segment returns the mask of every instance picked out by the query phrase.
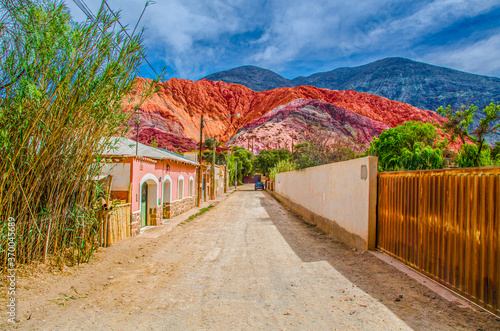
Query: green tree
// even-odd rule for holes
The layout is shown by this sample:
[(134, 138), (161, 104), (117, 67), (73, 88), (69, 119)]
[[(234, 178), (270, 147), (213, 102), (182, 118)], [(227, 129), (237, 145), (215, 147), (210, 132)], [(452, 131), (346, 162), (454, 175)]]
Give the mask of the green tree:
[(214, 144), (216, 149), (215, 154), (215, 162), (217, 165), (221, 165), (225, 163), (226, 159), (226, 157), (225, 153), (221, 151), (220, 147), (223, 143), (221, 141), (217, 141), (216, 138), (206, 138), (206, 139), (203, 144), (207, 149), (203, 151), (202, 152), (202, 158), (205, 162), (212, 163), (213, 161), (213, 152)]
[(345, 137), (336, 137), (333, 132), (320, 126), (314, 126), (303, 132), (300, 140), (303, 141), (294, 146), (293, 160), (299, 169), (316, 166), (329, 163), (345, 161), (359, 157), (360, 146), (356, 143), (354, 139)]
[(277, 163), (283, 160), (289, 160), (291, 157), (291, 152), (287, 149), (279, 149), (275, 150), (264, 150), (259, 153), (253, 160), (253, 165), (255, 170), (265, 175), (269, 175), (270, 169), (274, 167)]
[[(17, 263), (28, 263), (35, 260), (44, 260), (49, 256), (62, 263), (86, 261), (95, 249), (99, 227), (96, 204), (102, 192), (97, 180), (102, 165), (101, 152), (110, 148), (112, 136), (119, 135), (129, 116), (121, 108), (122, 101), (134, 86), (134, 76), (141, 63), (141, 35), (129, 38), (117, 24), (117, 17), (102, 7), (96, 17), (81, 24), (72, 23), (67, 8), (58, 1), (25, 0), (21, 1), (0, 0), (0, 214), (2, 221), (0, 235), (0, 268), (7, 268), (7, 234), (6, 219), (13, 216), (16, 220), (16, 237)], [(152, 86), (144, 86), (145, 93), (138, 104), (151, 93)]]
[(158, 148), (158, 144), (156, 140), (156, 138), (154, 135), (151, 140), (150, 146), (154, 148)]
[[(467, 144), (463, 144), (460, 149), (457, 157), (456, 162), (459, 167), (476, 167), (489, 166), (493, 165), (491, 157), (490, 150), (489, 146), (483, 147), (480, 153), (478, 151), (479, 148), (478, 145)], [(479, 154), (479, 158), (476, 156)]]
[(216, 145), (216, 147), (220, 145), (219, 141), (218, 143), (216, 139), (217, 138), (209, 137), (211, 138), (206, 138), (203, 144), (203, 146), (209, 149), (212, 149), (214, 144)]
[[(449, 120), (442, 126), (445, 132), (451, 133), (452, 137), (452, 141), (459, 136), (462, 142), (462, 147), (458, 157), (459, 161), (458, 164), (467, 165), (470, 167), (476, 167), (493, 164), (489, 150), (489, 146), (486, 141), (486, 135), (496, 132), (500, 129), (500, 123), (496, 123), (500, 118), (500, 103), (492, 102), (482, 110), (482, 117), (477, 128), (471, 131), (471, 125), (476, 114), (478, 107), (473, 105), (469, 107), (463, 106), (455, 113), (449, 105), (445, 110), (442, 106), (436, 111)], [(476, 148), (468, 147), (467, 138), (475, 144)], [(470, 158), (468, 161), (464, 158)]]
[(270, 173), (269, 175), (270, 179), (274, 181), (276, 176), (276, 174), (284, 172), (292, 171), (298, 169), (297, 164), (293, 162), (293, 161), (289, 159), (285, 159), (278, 162), (274, 167), (270, 169)]
[(491, 148), (491, 158), (496, 161), (496, 164), (500, 164), (500, 141), (497, 141), (495, 146), (492, 150)]
[(368, 149), (366, 155), (378, 156), (379, 169), (383, 171), (429, 169), (442, 168), (443, 162), (442, 151), (438, 148), (433, 148), (435, 144), (435, 140), (437, 136), (436, 129), (433, 124), (409, 121), (399, 126), (385, 130), (381, 133), (379, 137), (375, 138)]
[(228, 172), (229, 182), (231, 186), (237, 179), (237, 163), (236, 158), (234, 154), (227, 154), (226, 157), (226, 165)]
[(202, 153), (202, 160), (206, 161), (204, 162), (212, 163), (213, 155), (213, 151), (211, 150), (203, 150)]
[(433, 149), (431, 146), (425, 146), (421, 142), (417, 142), (411, 151), (405, 148), (402, 152), (401, 159), (402, 168), (410, 170), (438, 169), (443, 167), (443, 154), (440, 148)]
[(226, 158), (226, 163), (230, 172), (230, 180), (235, 180), (241, 182), (244, 176), (249, 176), (253, 174), (253, 154), (249, 151), (241, 147), (233, 146), (231, 149), (231, 153)]

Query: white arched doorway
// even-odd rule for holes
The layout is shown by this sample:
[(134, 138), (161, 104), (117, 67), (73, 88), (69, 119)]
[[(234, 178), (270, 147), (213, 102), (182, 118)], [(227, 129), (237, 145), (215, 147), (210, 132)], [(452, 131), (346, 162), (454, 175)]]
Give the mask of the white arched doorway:
[(150, 219), (150, 211), (153, 207), (156, 212), (157, 202), (158, 184), (158, 180), (153, 174), (146, 174), (141, 181), (140, 192), (140, 197), (141, 227), (149, 225), (154, 224), (155, 220)]
[(167, 175), (164, 180), (163, 187), (163, 203), (169, 203), (171, 202), (172, 190), (172, 181), (170, 177), (170, 176)]

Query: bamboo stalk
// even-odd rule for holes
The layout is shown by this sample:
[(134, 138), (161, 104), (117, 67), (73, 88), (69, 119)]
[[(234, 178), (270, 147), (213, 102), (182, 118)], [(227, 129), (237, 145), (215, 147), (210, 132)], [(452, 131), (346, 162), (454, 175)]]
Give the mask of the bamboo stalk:
[(46, 239), (43, 258), (43, 262), (45, 265), (47, 258), (47, 252), (49, 243), (50, 233), (52, 221), (52, 218), (49, 222), (49, 226), (48, 227)]
[[(87, 258), (95, 248), (96, 235), (104, 242), (107, 224), (96, 209), (96, 203), (102, 193), (98, 184), (91, 180), (99, 174), (99, 155), (109, 147), (110, 137), (119, 133), (131, 114), (124, 114), (121, 108), (122, 98), (134, 88), (133, 76), (140, 64), (140, 35), (128, 40), (121, 29), (118, 34), (112, 32), (116, 19), (106, 12), (101, 12), (96, 22), (88, 22), (80, 27), (71, 25), (62, 5), (47, 6), (30, 3), (23, 7), (12, 6), (19, 16), (5, 11), (0, 0), (1, 17), (17, 32), (14, 40), (5, 34), (0, 35), (0, 46), (3, 56), (0, 60), (0, 72), (15, 79), (13, 83), (3, 88), (0, 106), (0, 194), (0, 215), (16, 218), (16, 252), (19, 265), (37, 260), (46, 262), (52, 255), (63, 264), (70, 254), (77, 264)], [(141, 93), (136, 109), (152, 91), (156, 82), (152, 81)], [(0, 252), (0, 270), (7, 266), (6, 252)], [(6, 237), (0, 234), (0, 246), (5, 247)], [(14, 68), (26, 68), (21, 75)], [(43, 219), (50, 219), (49, 223), (39, 223)], [(47, 38), (40, 41), (40, 34)]]

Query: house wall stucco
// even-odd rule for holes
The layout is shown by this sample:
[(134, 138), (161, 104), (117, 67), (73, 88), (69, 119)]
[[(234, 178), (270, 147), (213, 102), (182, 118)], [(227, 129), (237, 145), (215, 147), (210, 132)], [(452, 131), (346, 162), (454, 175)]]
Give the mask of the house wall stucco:
[[(117, 192), (122, 199), (130, 197), (131, 211), (139, 220), (140, 216), (141, 186), (145, 181), (149, 185), (148, 195), (148, 214), (156, 213), (157, 217), (160, 221), (148, 223), (161, 223), (162, 210), (164, 203), (174, 203), (174, 205), (185, 211), (189, 204), (183, 203), (175, 203), (177, 201), (183, 201), (187, 198), (196, 196), (196, 166), (192, 166), (178, 163), (166, 160), (154, 161), (142, 158), (138, 159), (134, 157), (126, 157), (115, 163), (106, 164), (102, 171), (102, 174), (108, 174), (113, 176), (112, 192)], [(180, 200), (178, 186), (179, 178), (183, 178), (183, 189), (184, 195)], [(170, 194), (164, 195), (163, 191), (166, 186), (169, 190)], [(194, 183), (191, 191), (189, 190), (190, 180)], [(170, 185), (164, 185), (165, 181), (170, 182)]]
[(225, 175), (225, 167), (223, 166), (216, 166), (215, 181), (214, 186), (215, 184), (215, 197), (219, 196), (224, 193), (225, 181), (224, 183)]
[(141, 192), (141, 187), (143, 183), (149, 179), (154, 181), (156, 184), (156, 192), (155, 197), (151, 197), (151, 191), (148, 192), (149, 198), (156, 200), (153, 206), (150, 202), (148, 207), (151, 208), (158, 206), (158, 198), (161, 197), (161, 188), (162, 184), (159, 179), (163, 173), (161, 169), (156, 169), (155, 163), (143, 160), (134, 159), (132, 160), (131, 177), (132, 184), (131, 187), (131, 196), (132, 200), (131, 203), (132, 213), (140, 210)]
[[(297, 171), (276, 174), (275, 193), (280, 199), (312, 223), (317, 225), (329, 234), (351, 246), (361, 249), (374, 249), (376, 237), (377, 163), (377, 157), (366, 157), (349, 161), (329, 164)], [(362, 166), (366, 166), (366, 179), (362, 179)]]
[[(161, 206), (166, 201), (162, 201), (164, 197), (163, 192), (165, 178), (171, 181), (170, 186), (170, 202), (178, 200), (178, 180), (181, 175), (184, 179), (183, 186), (184, 195), (187, 196), (189, 189), (189, 179), (191, 177), (195, 178), (196, 167), (165, 161), (160, 161), (156, 163), (152, 163), (145, 161), (141, 161), (134, 159), (132, 165), (132, 195), (132, 212), (140, 210), (140, 199), (142, 179), (145, 176), (149, 174), (155, 176), (158, 181), (156, 199), (157, 205)], [(169, 164), (170, 169), (166, 170)]]

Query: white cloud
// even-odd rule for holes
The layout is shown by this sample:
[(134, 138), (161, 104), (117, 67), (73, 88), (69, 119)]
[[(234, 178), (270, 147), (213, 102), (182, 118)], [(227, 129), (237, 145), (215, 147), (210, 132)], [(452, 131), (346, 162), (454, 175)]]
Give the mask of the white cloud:
[(261, 49), (256, 50), (254, 54), (248, 55), (248, 60), (256, 62), (261, 65), (275, 67), (298, 58), (306, 53), (309, 57), (315, 49), (322, 50), (338, 46), (339, 41), (347, 37), (347, 31), (343, 31), (343, 26), (355, 23), (354, 17), (365, 17), (384, 1), (365, 1), (362, 6), (356, 3), (324, 1), (312, 2), (293, 0), (275, 1), (273, 7), (272, 18), (269, 26), (261, 41)]
[[(202, 2), (195, 0), (161, 0), (151, 5), (147, 8), (141, 21), (140, 27), (146, 26), (144, 37), (147, 49), (155, 49), (155, 53), (162, 53), (167, 57), (166, 64), (172, 65), (176, 71), (190, 78), (195, 78), (200, 72), (199, 67), (206, 63), (216, 62), (219, 55), (224, 52), (223, 38), (253, 30), (259, 22), (253, 16), (257, 10), (252, 4), (241, 0), (214, 0), (207, 2)], [(145, 0), (108, 0), (109, 5), (115, 10), (121, 10), (121, 21), (132, 29), (135, 25), (144, 7)], [(80, 9), (70, 0), (65, 0), (75, 18), (80, 21), (85, 18)], [(93, 12), (97, 13), (101, 0), (85, 0), (87, 4)]]
[[(209, 1), (189, 0), (157, 0), (155, 4), (148, 7), (140, 24), (147, 27), (144, 37), (147, 48), (164, 57), (166, 65), (173, 68), (177, 77), (197, 79), (216, 70), (247, 64), (257, 65), (277, 71), (288, 69), (291, 63), (299, 61), (317, 61), (322, 66), (329, 61), (346, 63), (351, 58), (373, 59), (379, 56), (412, 55), (414, 42), (428, 34), (436, 33), (462, 19), (479, 15), (498, 5), (498, 0), (440, 0), (408, 3), (402, 0), (368, 0), (351, 2), (343, 0), (317, 0), (313, 1), (293, 0), (213, 0)], [(476, 72), (495, 71), (498, 63), (493, 54), (498, 40), (492, 37), (473, 46), (462, 46), (456, 53), (450, 52), (435, 53), (435, 58), (461, 69)], [(134, 26), (144, 6), (145, 0), (107, 0), (113, 9), (122, 9), (122, 21)], [(79, 20), (84, 18), (72, 0), (65, 0)], [(241, 41), (240, 35), (261, 31), (260, 37), (257, 33), (238, 46), (235, 42)], [(85, 0), (91, 9), (96, 12), (102, 0)], [(486, 68), (479, 63), (470, 59), (479, 58), (487, 60)], [(480, 57), (474, 49), (489, 50)]]
[(500, 58), (498, 54), (500, 47), (500, 30), (498, 33), (486, 39), (481, 40), (469, 45), (459, 48), (451, 50), (448, 49), (435, 52), (423, 57), (424, 61), (434, 64), (453, 68), (468, 72), (499, 77), (500, 77)]
[(402, 35), (410, 42), (414, 38), (426, 33), (437, 31), (455, 22), (456, 20), (475, 16), (485, 12), (498, 5), (498, 1), (492, 0), (479, 1), (455, 0), (436, 0), (422, 7), (413, 14), (403, 18), (394, 20), (387, 25), (382, 25), (370, 32), (370, 39), (375, 41), (381, 39), (390, 39), (387, 37), (399, 36), (398, 41)]
[[(242, 32), (250, 28), (251, 21), (240, 15), (242, 11), (246, 10), (250, 5), (240, 0), (225, 1), (221, 0), (215, 0), (205, 3), (194, 0), (171, 0), (167, 1), (158, 1), (148, 7), (140, 24), (147, 27), (146, 37), (151, 39), (160, 38), (157, 42), (163, 42), (179, 51), (186, 51), (194, 42), (202, 40), (214, 40), (222, 34), (227, 33), (232, 34)], [(145, 0), (108, 0), (109, 5), (115, 10), (121, 10), (122, 21), (134, 26), (144, 6)], [(71, 0), (65, 0), (72, 12), (76, 14), (79, 20), (83, 17), (78, 8)], [(96, 14), (101, 0), (87, 0), (86, 2)]]
[(195, 42), (206, 40), (210, 41), (215, 40), (222, 34), (226, 33), (233, 34), (244, 30), (244, 26), (235, 11), (235, 8), (229, 4), (223, 4), (219, 1), (214, 1), (211, 6), (201, 6), (194, 1), (168, 1), (155, 4), (148, 16), (149, 35), (153, 38), (158, 38), (163, 41), (169, 46), (180, 52), (187, 51)]
[(401, 6), (408, 6), (404, 1), (387, 0), (377, 1), (368, 0), (360, 2), (321, 1), (307, 2), (295, 0), (279, 1), (275, 2), (271, 25), (262, 40), (262, 48), (247, 58), (271, 67), (295, 60), (305, 53), (309, 56), (314, 56), (314, 50), (318, 53), (330, 52), (331, 57), (343, 57), (377, 51), (381, 49), (389, 53), (399, 49), (408, 54), (408, 50), (416, 40), (423, 35), (440, 30), (463, 18), (472, 17), (485, 12), (498, 5), (498, 0), (471, 1), (461, 0), (437, 0), (426, 3), (413, 3), (415, 10), (404, 15)]

